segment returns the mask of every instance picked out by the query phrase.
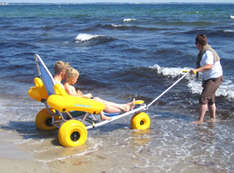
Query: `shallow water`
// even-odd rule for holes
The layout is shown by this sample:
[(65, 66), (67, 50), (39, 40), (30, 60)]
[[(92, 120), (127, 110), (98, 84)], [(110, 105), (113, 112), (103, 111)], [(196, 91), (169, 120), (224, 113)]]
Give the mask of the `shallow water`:
[[(24, 160), (32, 159), (40, 164), (45, 165), (50, 170), (60, 170), (69, 171), (73, 167), (84, 167), (84, 171), (111, 172), (153, 172), (157, 173), (168, 172), (232, 172), (233, 168), (232, 162), (234, 158), (233, 151), (234, 141), (233, 120), (220, 120), (215, 123), (206, 123), (202, 125), (192, 125), (191, 121), (195, 118), (188, 114), (173, 113), (165, 111), (148, 111), (151, 118), (151, 129), (144, 131), (130, 130), (130, 117), (121, 119), (99, 128), (90, 130), (88, 135), (88, 139), (85, 145), (73, 148), (64, 148), (58, 143), (57, 136), (57, 130), (49, 132), (40, 131), (36, 129), (33, 119), (26, 118), (30, 113), (35, 115), (35, 110), (40, 110), (41, 105), (35, 104), (31, 104), (31, 110), (24, 106), (25, 111), (17, 109), (11, 109), (8, 104), (5, 108), (10, 108), (6, 115), (13, 116), (20, 113), (20, 119), (11, 118), (13, 119), (1, 127), (0, 135), (4, 137), (0, 146), (3, 149), (0, 153), (1, 157)], [(3, 147), (6, 143), (10, 143), (7, 148)], [(20, 102), (22, 99), (16, 99)], [(52, 167), (50, 165), (58, 165)], [(4, 150), (8, 151), (5, 154)]]

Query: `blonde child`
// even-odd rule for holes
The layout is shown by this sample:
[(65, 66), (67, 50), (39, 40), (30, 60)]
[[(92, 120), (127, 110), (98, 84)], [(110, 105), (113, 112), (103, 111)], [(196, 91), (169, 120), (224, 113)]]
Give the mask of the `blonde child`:
[[(74, 85), (77, 81), (79, 77), (79, 72), (75, 69), (71, 67), (70, 67), (66, 69), (65, 80), (64, 87), (67, 93), (70, 95), (82, 97), (84, 97), (96, 100), (103, 103), (105, 106), (104, 112), (111, 113), (116, 113), (125, 112), (129, 111), (133, 109), (135, 105), (135, 98), (132, 102), (125, 104), (118, 104), (111, 102), (107, 101), (97, 97), (93, 98), (92, 93), (84, 94), (79, 90), (77, 92), (74, 86)], [(111, 120), (111, 117), (105, 116), (103, 112), (101, 112), (100, 115), (102, 120)]]

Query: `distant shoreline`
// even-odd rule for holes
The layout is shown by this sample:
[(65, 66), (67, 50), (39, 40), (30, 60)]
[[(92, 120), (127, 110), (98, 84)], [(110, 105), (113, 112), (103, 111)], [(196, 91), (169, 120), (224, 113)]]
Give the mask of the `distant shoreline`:
[(0, 6), (5, 6), (9, 4), (6, 2), (0, 2)]
[[(71, 3), (66, 2), (62, 3), (50, 3), (46, 2), (36, 3), (23, 3), (25, 2), (19, 3), (12, 3), (2, 2), (3, 3), (7, 3), (7, 5), (93, 5), (91, 4), (100, 5), (165, 5), (181, 5), (190, 4), (194, 5), (217, 4), (221, 4), (225, 5), (234, 4), (234, 2), (171, 2), (165, 3), (167, 2), (161, 3), (163, 2), (158, 2), (152, 3), (154, 2), (146, 3), (148, 2), (136, 3), (125, 3), (119, 2), (121, 3), (113, 2), (114, 3), (108, 2), (93, 2), (87, 3), (89, 2), (81, 3), (83, 2)], [(1, 1), (0, 4), (1, 5)]]

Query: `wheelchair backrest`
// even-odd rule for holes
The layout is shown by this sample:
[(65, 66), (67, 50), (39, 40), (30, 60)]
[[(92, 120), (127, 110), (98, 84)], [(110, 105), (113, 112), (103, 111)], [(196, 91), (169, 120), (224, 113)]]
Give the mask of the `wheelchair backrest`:
[(39, 76), (42, 80), (45, 87), (48, 93), (48, 95), (51, 95), (55, 93), (54, 90), (54, 81), (53, 77), (45, 64), (41, 58), (38, 54), (35, 54), (35, 59), (37, 70)]

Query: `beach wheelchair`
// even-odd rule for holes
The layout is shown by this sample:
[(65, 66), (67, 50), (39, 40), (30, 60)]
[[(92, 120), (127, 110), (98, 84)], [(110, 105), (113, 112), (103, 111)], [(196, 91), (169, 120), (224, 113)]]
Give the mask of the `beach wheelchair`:
[(61, 145), (67, 147), (72, 147), (81, 145), (85, 143), (89, 134), (87, 130), (93, 128), (104, 125), (118, 119), (130, 115), (134, 115), (131, 119), (131, 128), (134, 129), (144, 130), (150, 128), (150, 119), (148, 115), (144, 112), (146, 110), (146, 106), (142, 100), (136, 101), (136, 107), (132, 110), (128, 112), (110, 114), (106, 113), (104, 114), (108, 116), (112, 116), (112, 120), (106, 120), (102, 121), (97, 115), (104, 110), (105, 106), (103, 103), (91, 99), (68, 95), (64, 89), (60, 84), (55, 84), (52, 75), (39, 55), (35, 53), (35, 60), (38, 76), (34, 78), (34, 82), (35, 86), (31, 87), (28, 91), (28, 95), (35, 100), (42, 103), (46, 106), (37, 113), (35, 120), (36, 127), (41, 130), (53, 130), (58, 128), (58, 140)]

